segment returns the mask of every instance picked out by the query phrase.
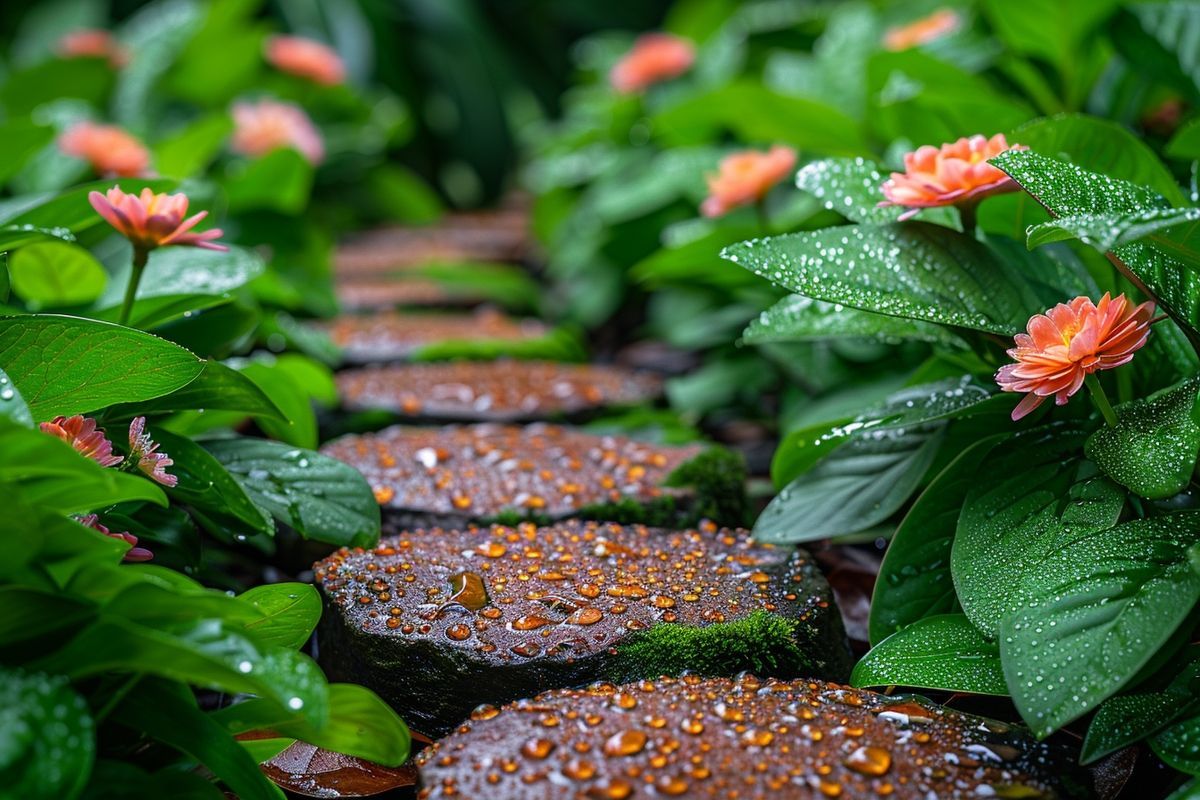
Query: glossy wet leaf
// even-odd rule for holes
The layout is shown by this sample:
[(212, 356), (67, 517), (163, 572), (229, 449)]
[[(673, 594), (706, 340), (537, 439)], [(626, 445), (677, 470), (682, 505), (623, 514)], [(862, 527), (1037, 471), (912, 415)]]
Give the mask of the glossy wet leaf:
[(13, 798), (53, 797), (68, 800), (77, 797), (87, 782), (95, 755), (94, 724), (86, 703), (63, 677), (3, 668), (0, 672), (0, 775), (4, 776), (4, 793)]
[(258, 641), (291, 649), (300, 649), (309, 638), (321, 615), (321, 603), (319, 594), (312, 586), (293, 582), (263, 585), (252, 588), (238, 596), (239, 600), (252, 606), (263, 614), (263, 618), (247, 623), (245, 627)]
[(197, 378), (182, 388), (163, 396), (141, 403), (117, 406), (109, 410), (107, 417), (117, 419), (130, 418), (137, 415), (193, 410), (216, 411), (234, 411), (261, 418), (270, 418), (284, 423), (288, 417), (280, 409), (255, 382), (238, 371), (214, 360), (205, 360), (203, 364), (203, 370)]
[(1200, 220), (1200, 208), (1155, 208), (1143, 211), (1125, 214), (1077, 214), (1037, 225), (1029, 230), (1027, 242), (1030, 248), (1051, 242), (1074, 238), (1093, 246), (1103, 252), (1144, 238), (1177, 225), (1190, 223)]
[(298, 151), (287, 148), (276, 150), (262, 157), (237, 165), (226, 185), (231, 211), (241, 212), (267, 210), (292, 215), (301, 213), (308, 204), (313, 180), (313, 167)]
[(1180, 771), (1193, 775), (1200, 775), (1200, 717), (1193, 717), (1181, 722), (1175, 723), (1152, 738), (1149, 742), (1154, 753), (1170, 766)]
[(768, 342), (791, 341), (817, 341), (841, 338), (866, 338), (893, 344), (908, 340), (928, 342), (954, 348), (964, 347), (962, 340), (943, 327), (917, 320), (885, 315), (810, 299), (801, 295), (790, 295), (763, 312), (743, 332), (743, 341), (750, 344)]
[(1200, 14), (1194, 3), (1178, 0), (1166, 0), (1162, 2), (1129, 4), (1113, 25), (1113, 41), (1123, 56), (1160, 80), (1190, 93), (1200, 90)]
[(1043, 736), (1088, 712), (1128, 683), (1165, 643), (1189, 615), (1200, 596), (1200, 575), (1191, 564), (1200, 536), (1200, 513), (1188, 512), (1127, 522), (1114, 527), (1068, 526), (1035, 566), (1020, 576), (1023, 603), (1009, 611), (1000, 625), (999, 640), (1007, 683), (1019, 712), (1037, 735)]
[(65, 242), (73, 242), (75, 237), (68, 228), (60, 228), (38, 227), (30, 225), (10, 225), (0, 226), (0, 251), (10, 251), (31, 243), (52, 241)]
[(4, 371), (0, 369), (0, 416), (5, 417), (17, 424), (26, 427), (33, 427), (33, 422), (32, 414), (20, 393)]
[(968, 493), (959, 517), (951, 555), (951, 568), (958, 599), (969, 619), (988, 636), (996, 637), (1002, 619), (1024, 604), (1022, 578), (1038, 571), (1046, 558), (1069, 532), (1112, 527), (1124, 506), (1125, 493), (1079, 457), (1086, 434), (1059, 424), (1029, 431), (991, 452), (977, 470), (975, 484)]
[(352, 797), (371, 796), (417, 785), (417, 768), (413, 765), (388, 767), (356, 757), (297, 741), (262, 765), (263, 772), (274, 782), (291, 793), (306, 797)]
[(1090, 436), (1086, 445), (1086, 453), (1108, 476), (1140, 496), (1150, 499), (1167, 499), (1186, 489), (1191, 479), (1200, 450), (1200, 380), (1193, 379), (1177, 387), (1154, 396), (1119, 406), (1116, 410), (1118, 421), (1116, 426), (1105, 425)]
[(107, 282), (107, 275), (102, 266), (86, 249), (65, 242), (49, 241), (29, 244), (19, 248), (10, 256), (8, 265), (13, 292), (26, 301), (34, 309), (62, 307), (86, 304), (100, 296)]
[(235, 476), (256, 504), (270, 512), (277, 520), (293, 528), (304, 537), (339, 546), (371, 546), (378, 540), (380, 526), (380, 511), (370, 486), (357, 470), (325, 455), (279, 443), (256, 439), (231, 439), (205, 442), (204, 447)]
[[(0, 224), (44, 228), (66, 228), (75, 233), (99, 225), (106, 225), (102, 217), (97, 214), (88, 201), (88, 194), (92, 191), (106, 192), (113, 184), (111, 178), (92, 182), (71, 188), (62, 192), (51, 192), (22, 196), (0, 201)], [(145, 187), (159, 193), (171, 190), (176, 185), (173, 181), (158, 179), (152, 180), (123, 178), (120, 182), (121, 189), (129, 193), (138, 193)]]
[(874, 646), (856, 665), (851, 677), (851, 685), (858, 687), (904, 686), (981, 694), (1007, 695), (998, 643), (988, 639), (962, 614), (941, 614), (923, 618), (892, 634)]
[(876, 163), (860, 157), (824, 159), (807, 164), (796, 174), (796, 185), (816, 197), (824, 207), (858, 223), (894, 223), (905, 209), (897, 207), (878, 207), (885, 198), (880, 188), (890, 175)]

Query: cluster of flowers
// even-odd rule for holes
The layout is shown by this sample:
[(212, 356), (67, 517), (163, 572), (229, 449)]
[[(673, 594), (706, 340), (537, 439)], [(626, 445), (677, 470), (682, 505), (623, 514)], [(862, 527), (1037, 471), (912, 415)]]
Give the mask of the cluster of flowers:
[[(309, 116), (298, 105), (266, 98), (235, 103), (231, 111), (235, 128), (230, 143), (231, 150), (253, 159), (283, 148), (293, 148), (313, 165), (321, 164), (325, 155), (324, 140)], [(97, 174), (107, 177), (139, 177), (151, 174), (151, 154), (142, 141), (119, 126), (82, 121), (66, 129), (58, 138), (58, 146), (65, 154), (87, 161)], [(345, 82), (346, 72), (344, 63), (334, 50), (319, 42), (295, 36), (273, 36), (268, 39), (264, 51), (266, 61), (281, 71), (327, 87)], [(58, 53), (67, 58), (105, 58), (112, 68), (118, 69), (129, 63), (131, 55), (108, 31), (84, 30), (69, 34), (59, 42)]]

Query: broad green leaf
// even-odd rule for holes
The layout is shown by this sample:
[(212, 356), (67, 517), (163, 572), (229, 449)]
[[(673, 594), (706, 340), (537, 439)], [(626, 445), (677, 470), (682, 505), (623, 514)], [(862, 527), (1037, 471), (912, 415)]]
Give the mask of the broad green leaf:
[(91, 302), (101, 295), (107, 282), (107, 274), (101, 264), (86, 249), (64, 242), (51, 241), (28, 244), (16, 250), (9, 258), (9, 268), (12, 290), (34, 309), (80, 305)]
[(262, 613), (263, 617), (248, 623), (245, 627), (257, 641), (290, 649), (299, 649), (305, 644), (320, 618), (322, 609), (321, 600), (317, 590), (310, 585), (295, 583), (278, 583), (254, 587), (238, 596), (238, 600), (250, 605)]
[[(232, 302), (232, 298), (227, 295), (193, 294), (161, 295), (139, 299), (133, 304), (127, 326), (152, 331), (160, 327), (192, 316), (212, 308)], [(87, 312), (90, 317), (104, 321), (115, 322), (120, 318), (121, 304), (116, 304), (101, 309)]]
[(1173, 768), (1191, 775), (1200, 775), (1200, 717), (1194, 717), (1174, 724), (1159, 733), (1150, 740), (1151, 749), (1160, 759)]
[(1154, 208), (1143, 211), (1130, 213), (1090, 214), (1079, 214), (1049, 221), (1030, 228), (1027, 237), (1028, 248), (1033, 248), (1047, 243), (1075, 238), (1103, 252), (1147, 237), (1174, 226), (1200, 220), (1200, 208)]
[(38, 227), (30, 225), (10, 225), (0, 225), (0, 251), (10, 251), (31, 243), (49, 241), (72, 242), (76, 239), (68, 228), (56, 228)]
[(695, 207), (707, 193), (705, 175), (715, 173), (722, 156), (728, 151), (707, 145), (697, 147), (675, 147), (653, 155), (647, 155), (605, 175), (590, 187), (582, 202), (586, 204), (587, 212), (604, 224), (612, 225), (643, 217), (680, 199)]
[(307, 206), (313, 179), (313, 166), (298, 152), (289, 148), (274, 151), (261, 158), (238, 164), (233, 168), (238, 170), (226, 182), (230, 211), (237, 212), (256, 210), (269, 210), (296, 216)]
[(380, 529), (380, 511), (370, 486), (357, 470), (328, 456), (275, 442), (253, 439), (207, 441), (204, 446), (237, 478), (256, 504), (307, 538), (336, 545), (370, 547), (377, 541)]
[(0, 670), (0, 774), (5, 777), (4, 794), (13, 798), (62, 798), (68, 800), (77, 797), (87, 783), (95, 755), (94, 724), (87, 705), (63, 677), (4, 669)]
[(4, 106), (7, 118), (14, 119), (26, 116), (35, 109), (50, 100), (67, 97), (78, 98), (100, 106), (113, 84), (114, 72), (99, 58), (58, 59), (54, 58), (13, 71), (6, 70), (3, 83), (0, 87), (0, 105)]
[(22, 396), (4, 371), (0, 369), (0, 417), (6, 417), (13, 422), (24, 427), (33, 427), (32, 415)]
[(96, 181), (59, 192), (51, 192), (33, 195), (25, 195), (0, 202), (0, 224), (8, 226), (26, 226), (49, 229), (65, 228), (75, 233), (100, 224), (107, 224), (88, 202), (88, 194), (93, 191), (104, 192), (116, 185), (128, 193), (138, 193), (144, 188), (149, 188), (156, 192), (166, 192), (175, 186), (174, 182), (160, 179), (151, 180), (143, 179), (122, 178)]
[(160, 173), (180, 179), (191, 177), (203, 171), (220, 152), (233, 128), (233, 124), (228, 114), (220, 112), (198, 118), (182, 129), (157, 142), (154, 147), (154, 162)]
[(855, 666), (849, 683), (857, 687), (891, 686), (895, 685), (979, 694), (1008, 695), (1001, 663), (999, 645), (985, 637), (962, 613), (949, 613), (922, 618), (894, 633), (873, 647)]
[(204, 367), (202, 362), (186, 350), (155, 336), (121, 326), (74, 317), (54, 315), (31, 315), (18, 317), (0, 317), (0, 365), (23, 396), (35, 420), (42, 421), (58, 415), (66, 415), (99, 409), (119, 402), (139, 402), (162, 396), (185, 386), (200, 375)]
[(1200, 119), (1191, 119), (1179, 128), (1168, 143), (1165, 149), (1167, 154), (1175, 158), (1187, 160), (1195, 160), (1200, 159)]
[(1111, 478), (1140, 496), (1150, 499), (1167, 499), (1186, 489), (1191, 479), (1200, 450), (1200, 380), (1194, 379), (1164, 392), (1120, 406), (1116, 410), (1118, 421), (1116, 426), (1105, 425), (1090, 436), (1086, 445), (1086, 454)]
[[(806, 164), (796, 175), (796, 185), (818, 199), (826, 209), (838, 213), (853, 222), (879, 224), (895, 222), (906, 209), (896, 206), (880, 207), (879, 203), (885, 200), (881, 187), (890, 174), (878, 164), (860, 157), (852, 158), (828, 158)], [(922, 220), (949, 224), (954, 215), (937, 209), (923, 211)]]
[(870, 606), (869, 637), (872, 644), (877, 644), (890, 635), (929, 616), (957, 612), (959, 607), (950, 569), (952, 545), (961, 508), (968, 491), (974, 486), (979, 465), (1004, 436), (999, 434), (979, 441), (961, 453), (937, 475), (910, 508), (892, 538), (879, 569)]
[(1193, 778), (1182, 785), (1168, 796), (1165, 800), (1200, 800), (1200, 779)]
[(991, 452), (978, 468), (959, 517), (951, 555), (951, 568), (958, 599), (970, 620), (988, 636), (996, 637), (1002, 619), (1024, 604), (1020, 581), (1037, 570), (1067, 532), (1114, 526), (1124, 505), (1125, 493), (1078, 457), (1086, 435), (1065, 425), (1050, 425), (1021, 434)]
[(1195, 4), (1186, 0), (1163, 0), (1163, 2), (1129, 3), (1112, 25), (1112, 38), (1119, 51), (1130, 63), (1138, 65), (1139, 71), (1194, 96), (1200, 91), (1200, 11)]
[(0, 151), (6, 155), (0, 163), (0, 184), (4, 184), (18, 172), (38, 152), (54, 139), (54, 129), (48, 125), (34, 123), (30, 120), (18, 118), (10, 118), (0, 126)]
[[(151, 255), (136, 296), (139, 301), (170, 295), (224, 295), (234, 291), (262, 274), (265, 269), (265, 262), (256, 252), (237, 246), (230, 246), (229, 251), (218, 251), (189, 247), (169, 247), (156, 250)], [(119, 309), (125, 291), (125, 283), (122, 279), (108, 291), (98, 304), (102, 308)], [(118, 260), (123, 266), (129, 259), (122, 258)]]
[(1031, 308), (1039, 308), (1039, 302), (1020, 272), (975, 239), (930, 223), (906, 223), (902, 224), (845, 226), (750, 241), (724, 248), (722, 256), (771, 281), (807, 297), (887, 315), (1007, 335), (1024, 328)]
[(315, 448), (318, 442), (316, 417), (310, 397), (304, 386), (287, 371), (265, 361), (254, 361), (241, 368), (241, 373), (255, 383), (277, 408), (281, 409), (283, 418), (259, 418), (259, 426), (270, 436), (298, 447)]
[(1067, 526), (1034, 567), (1019, 576), (1024, 602), (1007, 612), (1000, 626), (999, 639), (1006, 680), (1019, 712), (1037, 735), (1043, 736), (1085, 714), (1127, 684), (1167, 641), (1200, 600), (1200, 577), (1191, 562), (1200, 534), (1200, 513), (1191, 512), (1131, 521), (1114, 527)]
[(105, 418), (123, 419), (135, 416), (188, 410), (231, 411), (262, 418), (269, 418), (284, 422), (288, 419), (284, 413), (255, 382), (238, 371), (214, 360), (204, 360), (202, 373), (194, 380), (178, 390), (154, 399), (135, 404), (121, 405), (109, 409)]
[(1089, 34), (1117, 8), (1117, 0), (1057, 0), (1051, 4), (1036, 0), (985, 0), (982, 5), (985, 14), (1001, 39), (1015, 51), (1044, 58), (1061, 71), (1069, 72), (1074, 62), (1079, 58), (1078, 49)]
[(923, 341), (957, 349), (964, 347), (962, 340), (943, 327), (922, 321), (884, 315), (815, 300), (799, 295), (790, 295), (763, 312), (743, 332), (743, 341), (749, 344), (784, 341), (818, 341), (841, 338), (862, 338), (879, 340), (892, 345), (907, 340)]

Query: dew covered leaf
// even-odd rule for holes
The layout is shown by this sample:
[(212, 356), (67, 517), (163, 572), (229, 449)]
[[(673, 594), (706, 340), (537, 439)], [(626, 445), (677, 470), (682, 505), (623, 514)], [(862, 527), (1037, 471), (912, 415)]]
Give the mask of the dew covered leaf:
[(879, 203), (885, 199), (880, 187), (889, 175), (877, 164), (861, 157), (851, 158), (832, 158), (815, 161), (806, 165), (796, 174), (796, 186), (816, 197), (827, 210), (835, 211), (853, 222), (862, 223), (894, 223), (905, 209), (898, 207), (879, 207)]
[(15, 798), (76, 798), (87, 783), (95, 755), (94, 724), (86, 703), (70, 686), (66, 678), (6, 669), (0, 669), (0, 775), (4, 776), (4, 795)]
[(873, 647), (855, 666), (849, 683), (856, 687), (870, 687), (894, 685), (980, 694), (1008, 695), (1001, 664), (999, 645), (988, 639), (960, 612), (925, 617), (892, 634)]
[(1191, 564), (1200, 538), (1200, 512), (1186, 512), (1123, 523), (1114, 527), (1065, 526), (1051, 548), (1045, 548), (1037, 565), (1020, 576), (1022, 603), (1007, 612), (1000, 626), (999, 640), (1007, 683), (1020, 715), (1040, 737), (1090, 711), (1129, 682), (1158, 651), (1192, 611), (1200, 596), (1200, 575)]
[(1164, 499), (1174, 496), (1186, 488), (1192, 476), (1200, 450), (1200, 379), (1194, 379), (1151, 397), (1133, 401), (1117, 408), (1118, 425), (1105, 425), (1090, 436), (1086, 444), (1086, 454), (1111, 478), (1140, 496), (1150, 499)]
[(1083, 213), (1052, 220), (1033, 227), (1028, 232), (1027, 243), (1030, 248), (1057, 241), (1075, 238), (1103, 252), (1147, 237), (1174, 226), (1200, 220), (1200, 208), (1154, 208), (1139, 212), (1095, 214)]
[(957, 349), (965, 346), (962, 340), (943, 327), (922, 321), (878, 314), (841, 305), (828, 303), (798, 295), (790, 295), (763, 312), (743, 332), (743, 341), (750, 344), (786, 341), (816, 341), (841, 338), (862, 338), (894, 343), (908, 340), (923, 341)]
[[(262, 274), (265, 269), (265, 261), (256, 252), (231, 244), (228, 251), (214, 251), (200, 248), (182, 247), (160, 248), (151, 255), (142, 280), (138, 287), (137, 296), (138, 300), (169, 295), (190, 294), (222, 295), (233, 291)], [(97, 303), (101, 307), (120, 307), (126, 282), (119, 280), (113, 282), (105, 296)]]
[(1173, 768), (1191, 775), (1200, 775), (1200, 715), (1174, 724), (1159, 733), (1150, 740), (1151, 749), (1163, 761)]
[(0, 369), (0, 417), (6, 417), (12, 421), (24, 427), (33, 427), (33, 419), (30, 411), (22, 396), (4, 371)]
[(1024, 432), (991, 452), (976, 471), (974, 484), (965, 499), (957, 525), (951, 555), (951, 569), (958, 598), (968, 618), (988, 636), (996, 636), (1002, 619), (1022, 604), (1021, 578), (1039, 570), (1044, 559), (1067, 532), (1114, 526), (1125, 502), (1125, 492), (1096, 471), (1095, 466), (1079, 458), (1087, 434), (1066, 425), (1054, 424)]

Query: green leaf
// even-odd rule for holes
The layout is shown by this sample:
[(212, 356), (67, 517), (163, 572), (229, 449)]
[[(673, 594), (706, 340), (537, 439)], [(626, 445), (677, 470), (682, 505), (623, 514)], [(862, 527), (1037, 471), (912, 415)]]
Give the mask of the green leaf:
[(1191, 479), (1200, 450), (1200, 379), (1192, 379), (1172, 389), (1119, 406), (1116, 410), (1118, 421), (1116, 426), (1105, 425), (1090, 436), (1086, 445), (1086, 454), (1111, 478), (1140, 496), (1150, 499), (1167, 499), (1186, 489)]
[(33, 417), (28, 407), (20, 393), (4, 371), (0, 369), (0, 417), (5, 417), (17, 424), (26, 427), (33, 427)]
[(115, 184), (128, 193), (136, 193), (147, 187), (156, 192), (165, 192), (174, 187), (174, 182), (160, 179), (151, 180), (123, 178), (116, 181), (112, 179), (101, 180), (77, 186), (61, 192), (52, 192), (34, 195), (25, 195), (0, 202), (0, 225), (25, 226), (49, 229), (65, 228), (75, 233), (103, 223), (103, 218), (93, 209), (88, 200), (91, 191), (105, 192)]
[(968, 492), (974, 484), (978, 467), (1003, 437), (1000, 433), (977, 442), (961, 453), (939, 473), (909, 509), (892, 538), (879, 569), (870, 606), (869, 638), (874, 645), (897, 631), (932, 615), (953, 613), (959, 610), (950, 568), (952, 546), (960, 511)]
[(24, 245), (12, 254), (9, 260), (9, 270), (13, 291), (36, 309), (80, 305), (93, 301), (103, 292), (107, 281), (107, 274), (101, 264), (85, 249), (68, 243), (51, 241)]
[(305, 644), (320, 618), (322, 607), (319, 593), (310, 585), (295, 583), (279, 583), (254, 587), (238, 596), (239, 600), (251, 605), (263, 614), (263, 618), (250, 622), (245, 626), (255, 639), (263, 643), (297, 650)]
[(226, 183), (230, 212), (269, 210), (296, 216), (306, 208), (313, 179), (313, 168), (299, 152), (289, 148), (274, 151), (261, 158), (241, 164), (241, 171), (234, 174)]
[(975, 239), (937, 225), (915, 222), (902, 224), (842, 226), (745, 242), (723, 249), (722, 256), (767, 279), (807, 297), (886, 315), (1008, 335), (1024, 328), (1031, 309), (1041, 306), (1020, 272)]
[(1117, 5), (1116, 0), (1058, 0), (1049, 4), (1036, 0), (984, 0), (983, 9), (999, 37), (1015, 51), (1041, 57), (1053, 64), (1061, 72), (1069, 72), (1079, 57), (1078, 50), (1088, 35), (1114, 11)]
[(4, 184), (11, 178), (38, 152), (51, 143), (54, 137), (54, 128), (48, 125), (37, 124), (28, 119), (10, 118), (0, 126), (0, 151), (6, 155), (0, 163), (0, 184)]
[(314, 448), (318, 442), (316, 417), (310, 398), (303, 385), (284, 369), (278, 369), (276, 365), (262, 361), (254, 361), (241, 368), (240, 372), (254, 382), (273, 404), (283, 412), (282, 419), (260, 418), (259, 425), (269, 436), (299, 447)]
[(1200, 775), (1200, 717), (1194, 717), (1175, 724), (1150, 739), (1151, 750), (1164, 762), (1175, 769), (1193, 775)]
[(236, 411), (252, 416), (286, 422), (286, 415), (255, 382), (238, 371), (214, 360), (204, 360), (202, 373), (194, 380), (180, 389), (157, 398), (136, 404), (113, 406), (106, 414), (106, 418), (123, 419), (135, 416), (189, 410), (222, 411)]
[(801, 295), (790, 295), (760, 314), (743, 332), (743, 341), (750, 344), (785, 341), (819, 341), (841, 338), (861, 338), (879, 340), (891, 345), (908, 340), (923, 341), (957, 349), (964, 347), (962, 340), (946, 329), (930, 323), (875, 313), (810, 299)]
[(1190, 562), (1200, 535), (1200, 513), (1193, 512), (1136, 520), (1113, 527), (1077, 526), (1067, 527), (1033, 567), (1020, 576), (1024, 601), (1004, 617), (998, 636), (1007, 683), (1019, 712), (1038, 736), (1044, 736), (1084, 714), (1127, 684), (1167, 641), (1200, 600), (1200, 576)]
[(62, 798), (66, 800), (77, 797), (87, 783), (95, 755), (94, 724), (86, 704), (63, 677), (31, 673), (2, 668), (0, 672), (0, 775), (4, 776), (4, 794), (14, 798)]
[[(879, 164), (860, 157), (852, 158), (829, 158), (812, 162), (804, 166), (796, 175), (796, 185), (816, 197), (827, 210), (833, 211), (856, 223), (881, 224), (895, 222), (906, 209), (895, 206), (880, 207), (879, 203), (885, 200), (881, 187), (890, 175)], [(941, 219), (937, 219), (938, 210), (927, 210), (922, 219), (946, 223), (953, 215), (944, 212)]]
[(253, 439), (208, 441), (203, 445), (235, 476), (257, 504), (307, 538), (340, 546), (370, 547), (379, 539), (380, 511), (370, 486), (357, 470), (328, 456), (275, 442)]
[(0, 230), (0, 251), (10, 251), (31, 243), (48, 241), (71, 242), (76, 239), (68, 228), (54, 228), (38, 227), (27, 225), (1, 225)]
[(975, 474), (975, 483), (967, 495), (958, 522), (951, 555), (951, 567), (958, 598), (968, 618), (988, 636), (996, 637), (1002, 619), (1024, 603), (1020, 582), (1027, 575), (1039, 571), (1045, 559), (1067, 532), (1112, 527), (1124, 506), (1125, 493), (1094, 470), (1094, 466), (1079, 459), (1085, 434), (1066, 425), (1051, 425), (1024, 432), (990, 453)]
[(1008, 695), (1001, 663), (999, 645), (989, 640), (962, 614), (951, 613), (925, 617), (889, 636), (871, 649), (854, 668), (850, 682), (855, 687), (889, 686), (895, 685), (980, 694)]
[(1075, 238), (1104, 252), (1147, 237), (1174, 226), (1200, 220), (1200, 208), (1155, 208), (1132, 213), (1080, 214), (1049, 221), (1030, 228), (1027, 235), (1027, 244), (1030, 249), (1047, 243)]
[(183, 128), (157, 143), (154, 148), (154, 163), (162, 174), (182, 179), (194, 176), (202, 172), (220, 152), (233, 128), (232, 121), (227, 113), (220, 112), (198, 118)]
[[(190, 317), (206, 310), (232, 302), (230, 295), (184, 294), (182, 295), (161, 295), (137, 300), (131, 310), (127, 326), (144, 330), (151, 331), (174, 322)], [(90, 317), (104, 321), (116, 322), (120, 319), (121, 304), (87, 312)]]
[[(216, 251), (191, 247), (173, 247), (161, 248), (152, 253), (137, 293), (137, 300), (144, 303), (147, 299), (178, 295), (226, 295), (258, 277), (266, 270), (265, 262), (256, 252), (237, 246), (230, 246), (229, 251)], [(100, 314), (120, 309), (125, 289), (125, 280), (115, 283), (99, 302)], [(127, 264), (130, 259), (122, 258), (118, 263)]]
[(1190, 161), (1200, 159), (1200, 119), (1191, 119), (1180, 127), (1175, 133), (1164, 149), (1168, 155), (1174, 158)]
[(1138, 65), (1139, 71), (1195, 97), (1200, 88), (1200, 12), (1194, 3), (1177, 0), (1167, 0), (1162, 2), (1133, 3), (1124, 9), (1112, 26), (1112, 39), (1120, 53), (1132, 64)]
[(185, 386), (200, 375), (204, 364), (188, 351), (155, 336), (121, 326), (74, 317), (53, 315), (31, 315), (18, 317), (0, 317), (0, 368), (6, 372), (24, 398), (36, 420), (94, 410), (121, 402), (139, 402), (162, 396)]
[(1165, 800), (1197, 800), (1200, 796), (1200, 779), (1193, 778), (1178, 788), (1169, 795)]

